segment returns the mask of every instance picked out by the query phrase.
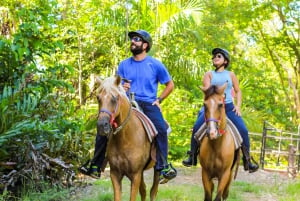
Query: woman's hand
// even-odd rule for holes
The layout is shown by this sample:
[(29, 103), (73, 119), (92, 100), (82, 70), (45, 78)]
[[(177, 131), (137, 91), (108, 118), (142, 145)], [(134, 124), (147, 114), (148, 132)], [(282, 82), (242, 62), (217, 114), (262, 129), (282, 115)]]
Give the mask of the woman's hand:
[(233, 111), (237, 114), (235, 115), (241, 116), (241, 111), (239, 106), (234, 106), (234, 107)]

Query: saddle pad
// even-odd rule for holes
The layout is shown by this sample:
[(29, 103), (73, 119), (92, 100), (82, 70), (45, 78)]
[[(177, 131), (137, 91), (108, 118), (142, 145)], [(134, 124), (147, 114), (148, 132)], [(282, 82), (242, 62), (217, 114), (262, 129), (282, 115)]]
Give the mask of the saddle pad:
[[(241, 135), (240, 136), (239, 132), (236, 127), (228, 117), (227, 116), (227, 121), (226, 130), (229, 130), (232, 135), (232, 136), (234, 140), (236, 150), (240, 148), (243, 141)], [(206, 125), (205, 123), (201, 125), (201, 126), (196, 132), (194, 137), (198, 143), (200, 143), (202, 139), (206, 134)]]
[(150, 119), (143, 113), (137, 109), (133, 107), (132, 109), (135, 113), (136, 115), (141, 121), (145, 129), (148, 136), (150, 142), (152, 143), (153, 138), (158, 134), (158, 133), (154, 125)]

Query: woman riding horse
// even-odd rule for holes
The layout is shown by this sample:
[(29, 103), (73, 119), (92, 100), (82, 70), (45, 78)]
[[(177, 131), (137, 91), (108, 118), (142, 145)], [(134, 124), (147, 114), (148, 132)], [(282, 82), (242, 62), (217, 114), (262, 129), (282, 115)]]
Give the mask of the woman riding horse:
[(232, 179), (232, 175), (234, 168), (237, 164), (238, 148), (236, 149), (232, 134), (230, 130), (227, 126), (226, 113), (225, 115), (224, 93), (227, 83), (220, 87), (213, 85), (203, 91), (205, 94), (204, 106), (205, 110), (205, 116), (207, 128), (206, 133), (206, 137), (203, 137), (200, 143), (200, 155), (199, 157), (202, 170), (202, 178), (205, 194), (205, 201), (211, 201), (214, 188), (213, 180), (215, 177), (218, 181), (217, 195), (214, 201), (219, 201), (224, 200), (228, 197), (230, 184)]
[[(226, 82), (228, 83), (225, 92), (225, 110), (227, 117), (231, 120), (238, 130), (241, 135), (243, 139), (242, 149), (243, 157), (244, 170), (250, 173), (257, 171), (259, 167), (256, 162), (252, 163), (250, 155), (250, 141), (247, 128), (241, 116), (241, 110), (242, 96), (238, 80), (235, 74), (231, 71), (226, 70), (230, 63), (230, 57), (228, 51), (224, 49), (220, 48), (214, 48), (212, 51), (212, 60), (215, 70), (207, 72), (204, 76), (203, 81), (203, 87), (207, 89), (210, 85), (222, 85)], [(205, 123), (204, 110), (205, 109), (201, 108), (197, 119), (194, 125), (192, 134), (191, 139), (191, 150), (187, 153), (189, 154), (189, 158), (181, 162), (188, 167), (197, 164), (197, 156), (199, 147), (197, 142), (194, 137), (195, 134), (201, 126)], [(233, 103), (232, 89), (234, 90), (236, 98), (236, 104)]]

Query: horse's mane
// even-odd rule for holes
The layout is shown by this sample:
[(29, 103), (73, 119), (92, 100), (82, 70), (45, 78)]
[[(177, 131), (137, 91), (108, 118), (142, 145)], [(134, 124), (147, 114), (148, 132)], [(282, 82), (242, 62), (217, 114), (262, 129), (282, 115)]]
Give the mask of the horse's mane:
[(205, 98), (203, 99), (207, 100), (211, 95), (212, 97), (212, 95), (217, 93), (217, 88), (219, 87), (215, 85), (211, 85), (210, 87), (203, 91), (205, 95)]
[(105, 91), (108, 93), (111, 93), (113, 97), (114, 96), (121, 95), (126, 96), (126, 93), (120, 82), (117, 86), (116, 81), (116, 77), (114, 76), (110, 76), (112, 77), (108, 77), (103, 80), (97, 90), (98, 92)]

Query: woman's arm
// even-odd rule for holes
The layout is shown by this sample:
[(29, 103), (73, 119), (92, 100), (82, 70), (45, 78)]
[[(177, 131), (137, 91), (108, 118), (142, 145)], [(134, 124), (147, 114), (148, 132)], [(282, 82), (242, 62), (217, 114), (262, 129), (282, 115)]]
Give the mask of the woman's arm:
[(242, 93), (239, 86), (239, 82), (236, 76), (232, 71), (231, 73), (231, 77), (233, 85), (234, 91), (236, 95), (236, 101), (235, 108), (232, 110), (235, 111), (238, 116), (241, 116), (241, 111), (242, 97)]
[(203, 89), (205, 90), (209, 88), (211, 84), (211, 76), (212, 76), (210, 71), (206, 72), (203, 78)]

